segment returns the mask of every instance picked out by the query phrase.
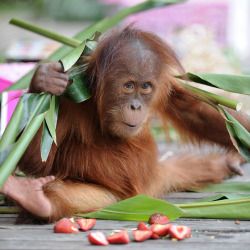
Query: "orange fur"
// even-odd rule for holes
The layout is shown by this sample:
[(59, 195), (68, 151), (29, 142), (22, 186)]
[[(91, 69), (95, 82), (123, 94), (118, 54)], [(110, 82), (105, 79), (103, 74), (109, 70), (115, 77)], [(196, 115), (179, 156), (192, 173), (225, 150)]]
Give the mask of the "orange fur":
[[(219, 182), (230, 173), (227, 157), (202, 157), (195, 155), (187, 155), (176, 158), (172, 157), (163, 162), (158, 163), (158, 149), (150, 130), (149, 123), (152, 112), (158, 113), (165, 123), (171, 122), (180, 132), (183, 136), (199, 142), (208, 141), (233, 149), (231, 142), (222, 119), (219, 114), (210, 107), (193, 98), (191, 94), (181, 86), (175, 78), (170, 75), (174, 68), (183, 73), (183, 70), (173, 51), (157, 36), (128, 27), (120, 31), (113, 31), (101, 41), (92, 56), (88, 58), (89, 65), (88, 72), (92, 90), (92, 97), (83, 103), (75, 104), (65, 99), (61, 100), (57, 129), (57, 137), (58, 145), (53, 144), (52, 149), (46, 162), (41, 162), (40, 151), (41, 129), (32, 142), (18, 166), (26, 173), (37, 177), (51, 175), (55, 175), (56, 181), (47, 185), (44, 190), (53, 207), (53, 212), (49, 220), (54, 221), (66, 216), (99, 208), (112, 204), (117, 201), (140, 194), (145, 194), (157, 197), (170, 190), (182, 190), (214, 182)], [(148, 103), (149, 111), (144, 123), (136, 135), (124, 138), (110, 134), (108, 127), (112, 126), (113, 119), (117, 119), (119, 109), (113, 107), (113, 103), (122, 101), (114, 84), (120, 81), (121, 72), (128, 66), (130, 60), (139, 64), (133, 56), (138, 40), (143, 48), (150, 52), (150, 59), (147, 65), (139, 65), (146, 68), (139, 77), (143, 78), (148, 67), (155, 75), (155, 79), (152, 79), (154, 91), (153, 99)], [(121, 58), (128, 61), (126, 64), (122, 64)], [(127, 49), (129, 44), (132, 51)]]

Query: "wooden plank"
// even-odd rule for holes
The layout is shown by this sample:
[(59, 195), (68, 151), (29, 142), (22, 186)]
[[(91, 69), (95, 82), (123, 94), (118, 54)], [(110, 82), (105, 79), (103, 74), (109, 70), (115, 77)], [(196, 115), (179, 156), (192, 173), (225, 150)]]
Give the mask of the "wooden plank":
[[(192, 238), (186, 239), (182, 241), (172, 241), (171, 239), (149, 240), (145, 242), (132, 242), (127, 245), (113, 245), (108, 247), (107, 249), (127, 249), (151, 249), (155, 248), (160, 249), (164, 249), (168, 248), (173, 249), (235, 249), (241, 248), (244, 249), (248, 249), (250, 241), (249, 240), (249, 233), (236, 233), (232, 234), (218, 233), (214, 234), (210, 233), (205, 233), (194, 233)], [(33, 238), (32, 236), (28, 239), (19, 239), (10, 237), (6, 239), (1, 240), (0, 249), (96, 249), (96, 246), (89, 245), (87, 238), (87, 232), (82, 234), (75, 234), (64, 236), (66, 235), (53, 234), (53, 239), (47, 238), (46, 235), (40, 234), (40, 237)], [(33, 235), (37, 235), (39, 233), (35, 231)]]

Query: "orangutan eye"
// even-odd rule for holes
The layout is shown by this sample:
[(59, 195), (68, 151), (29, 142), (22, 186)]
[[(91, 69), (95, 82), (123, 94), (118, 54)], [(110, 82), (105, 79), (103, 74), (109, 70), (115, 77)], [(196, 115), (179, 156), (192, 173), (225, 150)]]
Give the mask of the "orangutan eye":
[(130, 89), (130, 90), (134, 88), (133, 84), (130, 82), (126, 82), (124, 85), (126, 89)]
[(142, 89), (147, 90), (151, 88), (152, 86), (150, 82), (147, 82), (142, 84)]

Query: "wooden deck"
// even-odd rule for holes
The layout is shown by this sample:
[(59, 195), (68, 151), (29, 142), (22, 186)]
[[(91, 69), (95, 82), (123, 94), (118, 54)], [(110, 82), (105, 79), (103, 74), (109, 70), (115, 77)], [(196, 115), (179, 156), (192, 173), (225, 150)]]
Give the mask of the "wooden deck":
[[(200, 250), (205, 249), (250, 249), (250, 221), (240, 221), (240, 224), (236, 224), (234, 220), (202, 219), (177, 219), (171, 223), (187, 225), (192, 228), (192, 237), (181, 241), (173, 241), (170, 239), (149, 240), (141, 243), (136, 242), (132, 242), (126, 245), (112, 245), (106, 246), (106, 249), (140, 249), (141, 247), (145, 250), (150, 249), (196, 249)], [(0, 214), (0, 249), (88, 249), (92, 249), (101, 248), (101, 246), (96, 246), (90, 245), (87, 238), (88, 232), (80, 232), (77, 234), (56, 234), (53, 230), (53, 224), (47, 225), (15, 225), (16, 214)], [(108, 235), (115, 230), (128, 229), (136, 228), (138, 222), (130, 221), (97, 220), (97, 223), (92, 231), (101, 231)], [(172, 203), (187, 202), (214, 195), (210, 193), (174, 193), (169, 195), (164, 199)], [(235, 177), (229, 181), (243, 181), (250, 180), (250, 164), (246, 164), (242, 167), (245, 173), (244, 177)]]

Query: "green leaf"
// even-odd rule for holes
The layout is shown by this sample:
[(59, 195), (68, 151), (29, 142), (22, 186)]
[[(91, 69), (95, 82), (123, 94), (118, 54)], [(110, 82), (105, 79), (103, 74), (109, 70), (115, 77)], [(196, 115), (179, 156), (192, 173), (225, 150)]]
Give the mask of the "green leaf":
[(250, 134), (237, 120), (226, 111), (225, 112), (225, 113), (227, 117), (232, 123), (230, 123), (232, 127), (233, 127), (236, 134), (239, 139), (243, 144), (246, 148), (250, 149)]
[(205, 186), (205, 187), (201, 189), (195, 190), (193, 191), (200, 193), (239, 193), (249, 193), (250, 195), (250, 182), (231, 182), (229, 183), (213, 184)]
[(71, 51), (64, 57), (61, 60), (62, 63), (64, 68), (64, 71), (68, 71), (74, 64), (76, 64), (81, 55), (90, 55), (97, 44), (97, 42), (88, 40), (85, 41)]
[(80, 57), (83, 52), (84, 49), (86, 45), (86, 41), (85, 41), (71, 51), (64, 57), (61, 60), (62, 63), (64, 68), (64, 71), (68, 71), (77, 61)]
[(21, 132), (23, 129), (34, 117), (39, 115), (45, 112), (49, 109), (50, 105), (50, 94), (43, 94), (45, 93), (39, 94), (35, 94), (31, 93), (33, 94), (26, 94), (21, 97), (24, 107), (24, 110), (21, 122), (19, 127), (18, 132)]
[(139, 195), (134, 197), (121, 201), (97, 211), (85, 214), (78, 214), (78, 216), (93, 218), (105, 219), (114, 220), (122, 220), (143, 221), (147, 221), (152, 214), (156, 213), (160, 213), (164, 214), (171, 220), (177, 219), (185, 212), (172, 204), (164, 201), (152, 198), (145, 195)]
[(224, 115), (225, 115), (225, 118), (226, 126), (230, 135), (230, 137), (234, 145), (241, 155), (249, 162), (250, 162), (250, 133), (233, 117), (226, 111), (221, 107), (218, 106), (219, 111)]
[(88, 82), (86, 77), (81, 73), (78, 74), (71, 77), (70, 76), (70, 80), (73, 80), (73, 83), (67, 88), (63, 94), (63, 96), (67, 98), (73, 102), (78, 103), (82, 102), (86, 100), (90, 97), (90, 93), (88, 87)]
[(226, 121), (226, 126), (231, 136), (230, 136), (233, 143), (236, 148), (241, 155), (249, 162), (250, 162), (249, 150), (247, 149), (239, 139), (236, 133), (235, 132), (233, 127), (231, 123)]
[(221, 195), (220, 197), (216, 196), (207, 201), (203, 199), (203, 201), (198, 201), (190, 203), (174, 204), (185, 210), (188, 213), (181, 216), (184, 218), (199, 218), (222, 219), (250, 219), (250, 213), (249, 215), (250, 207), (250, 196), (236, 195)]
[(55, 95), (52, 95), (50, 101), (50, 107), (45, 117), (45, 120), (51, 136), (52, 136), (53, 139), (55, 143), (57, 143), (56, 140), (56, 130), (55, 132), (56, 127), (55, 116), (54, 118), (55, 112)]
[(248, 75), (237, 75), (217, 74), (199, 74), (187, 73), (188, 76), (191, 81), (222, 89), (231, 92), (243, 94), (250, 94), (250, 76)]
[(45, 162), (47, 160), (53, 141), (53, 139), (50, 133), (47, 125), (45, 121), (43, 123), (43, 128), (41, 140), (41, 157), (43, 162)]
[[(70, 77), (69, 80), (73, 81), (73, 83), (66, 89), (62, 95), (63, 96), (67, 98), (73, 102), (78, 103), (82, 102), (86, 100), (90, 97), (89, 85), (87, 79), (84, 74), (85, 69), (85, 65), (82, 65), (78, 66), (79, 62), (78, 61), (80, 57), (80, 56), (84, 55), (86, 56), (91, 54), (93, 50), (97, 43), (94, 41), (87, 40), (87, 41), (83, 43), (67, 54), (61, 61), (64, 67), (65, 72), (66, 71), (70, 69), (69, 73)], [(93, 39), (95, 38), (94, 36)]]
[[(216, 96), (216, 100), (214, 100), (214, 95), (210, 95), (212, 94), (208, 92), (205, 92), (201, 90), (180, 82), (184, 87), (190, 90), (194, 93), (193, 96), (198, 99), (210, 105), (216, 109), (218, 110), (225, 120), (226, 126), (233, 144), (235, 147), (244, 158), (249, 162), (250, 162), (250, 133), (233, 117), (219, 105), (218, 106), (218, 96)], [(226, 102), (231, 104), (227, 106), (233, 105), (230, 107), (233, 108), (237, 109), (237, 102), (229, 103), (231, 101), (226, 99), (221, 102), (221, 100), (219, 102), (221, 103)]]
[(41, 141), (41, 157), (43, 162), (46, 161), (50, 151), (53, 141), (53, 139), (56, 144), (56, 131), (55, 131), (57, 123), (58, 113), (60, 99), (61, 97), (53, 95), (52, 94), (51, 99), (50, 108), (45, 117), (45, 121), (43, 123), (43, 129)]

